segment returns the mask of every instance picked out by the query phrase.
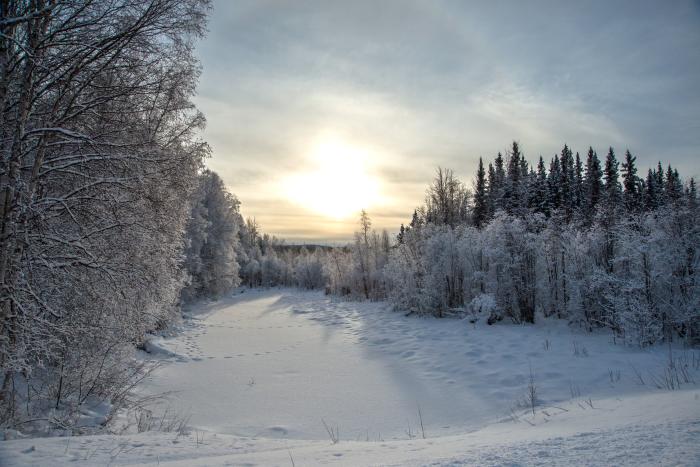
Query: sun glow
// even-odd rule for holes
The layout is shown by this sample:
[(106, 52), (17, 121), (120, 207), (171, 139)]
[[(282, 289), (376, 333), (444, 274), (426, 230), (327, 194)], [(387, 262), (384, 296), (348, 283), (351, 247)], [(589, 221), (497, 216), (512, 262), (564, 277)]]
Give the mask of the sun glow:
[(370, 173), (371, 154), (366, 150), (346, 143), (335, 138), (321, 140), (309, 154), (310, 170), (289, 176), (284, 182), (284, 189), (286, 196), (299, 205), (317, 213), (338, 220), (350, 217), (363, 209), (367, 209), (379, 201), (379, 179)]

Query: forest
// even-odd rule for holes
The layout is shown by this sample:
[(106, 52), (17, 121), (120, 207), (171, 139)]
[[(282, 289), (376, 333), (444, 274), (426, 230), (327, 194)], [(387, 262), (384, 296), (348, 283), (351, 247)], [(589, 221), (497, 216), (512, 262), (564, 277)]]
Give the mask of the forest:
[(451, 169), (438, 168), (423, 202), (394, 233), (373, 230), (370, 215), (363, 210), (352, 242), (342, 247), (295, 247), (262, 232), (254, 219), (244, 219), (239, 201), (204, 163), (211, 150), (198, 135), (206, 120), (192, 102), (200, 69), (193, 52), (194, 41), (203, 35), (209, 3), (202, 0), (154, 0), (150, 2), (39, 2), (31, 9), (22, 2), (6, 2), (0, 27), (0, 352), (0, 425), (13, 428), (43, 422), (62, 429), (77, 429), (85, 420), (85, 405), (109, 404), (108, 417), (135, 402), (132, 390), (153, 368), (132, 356), (153, 332), (166, 329), (188, 304), (229, 295), (236, 287), (286, 286), (320, 290), (347, 300), (387, 301), (403, 313), (499, 322), (531, 323), (555, 317), (587, 330), (604, 329), (626, 344), (640, 347), (679, 339), (695, 346), (700, 340), (700, 221), (695, 180), (684, 180), (674, 167), (658, 165), (641, 174), (629, 150), (619, 161), (612, 147), (602, 159), (591, 147), (583, 158), (566, 145), (547, 165), (542, 157), (531, 166), (517, 142), (486, 166), (481, 159), (472, 182), (461, 182)]
[[(389, 300), (399, 310), (439, 316), (468, 316), (493, 323), (506, 319), (516, 323), (533, 323), (536, 319), (556, 316), (589, 330), (606, 327), (623, 342), (643, 346), (679, 338), (696, 344), (700, 335), (700, 285), (698, 281), (700, 234), (696, 185), (692, 177), (685, 184), (673, 166), (649, 168), (644, 178), (637, 175), (636, 158), (627, 150), (621, 165), (610, 147), (603, 162), (590, 147), (585, 162), (566, 145), (551, 159), (548, 171), (541, 156), (535, 168), (530, 166), (515, 141), (504, 158), (500, 152), (486, 170), (481, 158), (470, 190), (450, 169), (438, 168), (422, 205), (415, 210), (409, 224), (401, 225), (395, 238), (372, 230), (370, 217), (363, 210), (353, 244), (327, 252), (301, 252), (295, 259), (278, 255), (270, 238), (259, 238), (253, 251), (246, 242), (243, 277), (248, 285), (296, 285), (311, 288), (324, 286), (328, 293), (364, 300)], [(255, 281), (248, 274), (254, 271), (259, 276)]]

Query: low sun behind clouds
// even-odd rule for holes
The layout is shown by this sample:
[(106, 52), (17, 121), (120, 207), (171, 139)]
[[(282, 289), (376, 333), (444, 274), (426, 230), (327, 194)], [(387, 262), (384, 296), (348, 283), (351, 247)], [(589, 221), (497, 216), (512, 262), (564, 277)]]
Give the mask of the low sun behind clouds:
[(335, 135), (324, 135), (317, 140), (309, 150), (301, 169), (283, 178), (280, 195), (287, 198), (300, 208), (336, 220), (348, 219), (362, 209), (370, 209), (380, 206), (383, 202), (381, 181), (378, 175), (374, 172), (373, 161), (378, 159), (379, 155), (366, 148), (346, 141)]

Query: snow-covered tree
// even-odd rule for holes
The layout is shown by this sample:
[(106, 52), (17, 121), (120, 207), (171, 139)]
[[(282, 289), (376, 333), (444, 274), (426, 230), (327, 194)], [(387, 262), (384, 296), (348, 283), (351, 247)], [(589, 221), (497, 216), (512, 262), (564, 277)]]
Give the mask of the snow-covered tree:
[(183, 291), (183, 298), (187, 301), (204, 297), (218, 297), (240, 284), (237, 256), (239, 228), (242, 218), (239, 212), (239, 202), (236, 197), (229, 193), (218, 175), (212, 171), (204, 170), (199, 177), (199, 185), (193, 196), (191, 216), (187, 225), (186, 269), (191, 279), (189, 284)]

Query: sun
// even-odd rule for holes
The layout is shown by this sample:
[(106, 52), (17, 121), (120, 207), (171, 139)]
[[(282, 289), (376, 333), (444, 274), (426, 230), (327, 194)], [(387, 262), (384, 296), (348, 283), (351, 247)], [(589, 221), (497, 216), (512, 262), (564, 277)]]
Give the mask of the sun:
[(365, 149), (347, 143), (337, 138), (325, 138), (315, 145), (308, 155), (310, 170), (291, 175), (284, 181), (284, 190), (287, 197), (297, 204), (321, 215), (338, 220), (347, 218), (358, 213), (362, 209), (368, 209), (379, 200), (379, 179), (370, 173), (371, 154)]

